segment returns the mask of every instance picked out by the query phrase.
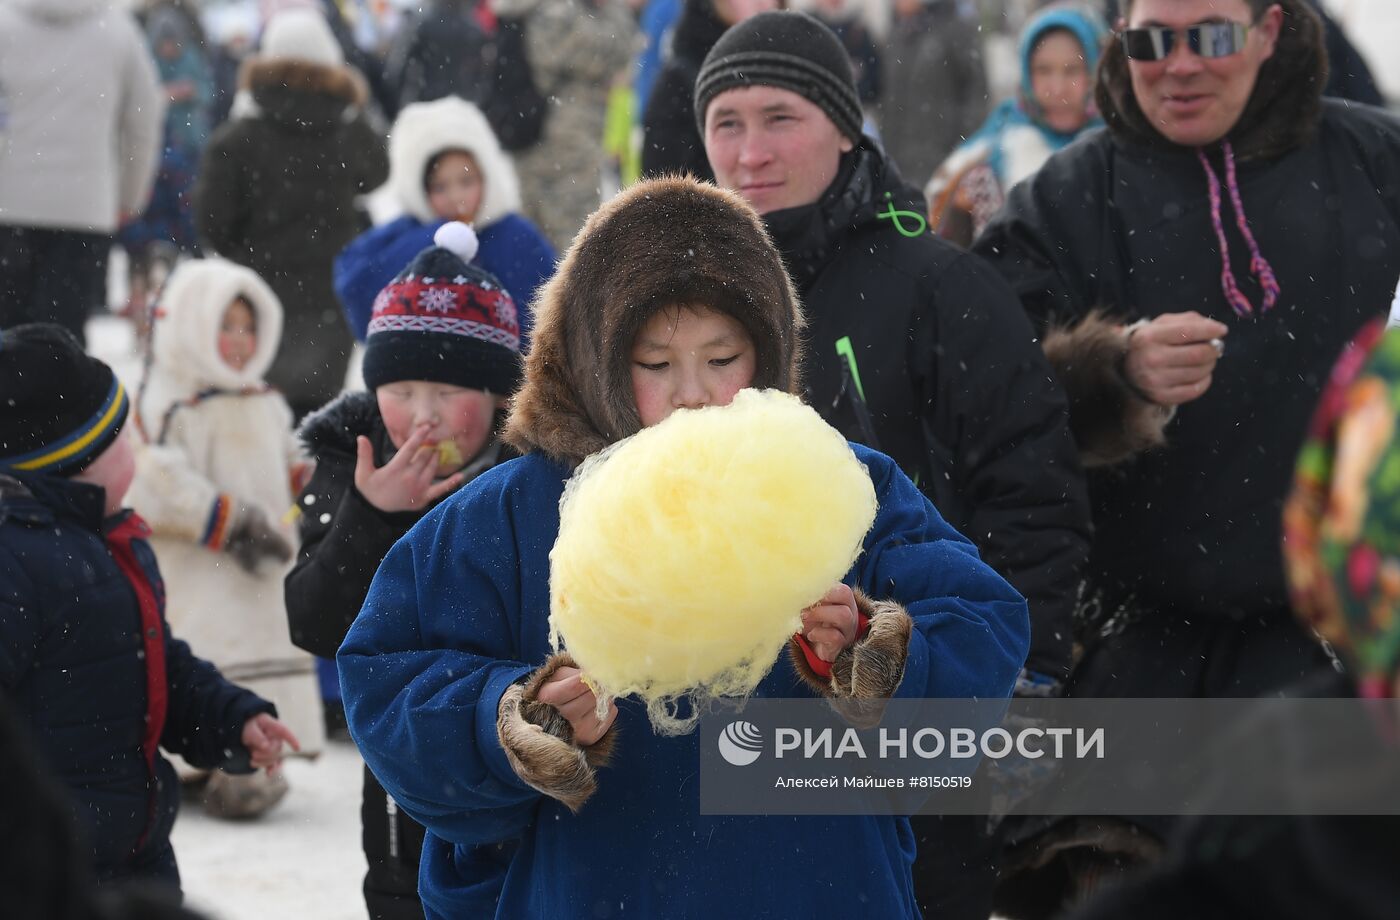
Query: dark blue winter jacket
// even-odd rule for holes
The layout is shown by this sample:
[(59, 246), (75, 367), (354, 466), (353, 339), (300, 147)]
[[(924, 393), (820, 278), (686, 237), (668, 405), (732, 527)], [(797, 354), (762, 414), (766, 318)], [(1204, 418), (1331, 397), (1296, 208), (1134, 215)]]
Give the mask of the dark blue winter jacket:
[[(334, 286), (352, 332), (360, 342), (364, 342), (374, 301), (381, 290), (422, 250), (432, 245), (434, 233), (445, 221), (423, 223), (413, 216), (403, 216), (389, 223), (369, 229), (354, 239), (337, 257), (334, 264)], [(554, 270), (555, 252), (539, 230), (525, 218), (512, 213), (478, 231), (479, 250), (473, 261), (497, 277), (514, 300), (518, 311), (523, 351), (528, 338), (532, 315), (529, 308), (537, 287), (550, 277)]]
[[(173, 768), (156, 750), (155, 741), (197, 766), (249, 773), (249, 753), (240, 740), (242, 725), (257, 712), (276, 712), (271, 703), (226, 681), (214, 666), (194, 656), (186, 644), (170, 635), (164, 616), (164, 589), (143, 521), (128, 511), (103, 520), (105, 493), (101, 487), (49, 476), (0, 474), (0, 689), (21, 712), (50, 771), (68, 787), (100, 878), (129, 876), (145, 856), (166, 846), (180, 796)], [(164, 681), (158, 683), (148, 665), (163, 660)], [(148, 715), (159, 718), (163, 708), (163, 721), (148, 729)]]
[[(419, 891), (428, 917), (479, 916), (481, 900), (501, 885), (497, 918), (666, 917), (918, 917), (910, 874), (916, 845), (907, 818), (888, 816), (807, 817), (711, 816), (700, 815), (698, 734), (662, 738), (652, 731), (643, 706), (634, 699), (619, 699), (614, 758), (600, 773), (598, 789), (577, 815), (524, 783), (511, 768), (496, 732), (497, 709), (503, 693), (549, 656), (549, 555), (559, 528), (558, 503), (570, 471), (536, 452), (497, 467), (472, 481), (422, 518), (388, 553), (338, 656), (349, 727), (370, 767), (399, 805), (427, 827)], [(847, 582), (876, 597), (902, 603), (915, 623), (898, 698), (1008, 698), (1027, 652), (1029, 627), (1025, 601), (952, 529), (889, 457), (853, 444), (874, 482), (879, 511)], [(783, 653), (752, 695), (785, 698), (814, 696)], [(521, 842), (504, 875), (483, 864), (476, 845), (516, 838)]]

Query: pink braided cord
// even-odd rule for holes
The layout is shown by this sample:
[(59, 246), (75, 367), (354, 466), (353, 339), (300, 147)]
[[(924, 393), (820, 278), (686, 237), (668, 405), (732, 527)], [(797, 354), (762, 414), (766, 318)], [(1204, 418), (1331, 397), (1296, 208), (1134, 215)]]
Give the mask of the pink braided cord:
[[(1249, 248), (1251, 273), (1258, 281), (1263, 291), (1262, 313), (1269, 310), (1275, 305), (1281, 289), (1271, 265), (1264, 257), (1248, 225), (1239, 190), (1232, 146), (1228, 140), (1222, 144), (1228, 190), (1236, 218), (1236, 223)], [(1210, 195), (1212, 225), (1219, 245), (1222, 262), (1221, 285), (1225, 298), (1237, 315), (1248, 316), (1254, 313), (1254, 306), (1239, 288), (1230, 266), (1229, 248), (1221, 214), (1222, 206), (1221, 183), (1202, 149), (1197, 148), (1197, 156), (1206, 174)]]

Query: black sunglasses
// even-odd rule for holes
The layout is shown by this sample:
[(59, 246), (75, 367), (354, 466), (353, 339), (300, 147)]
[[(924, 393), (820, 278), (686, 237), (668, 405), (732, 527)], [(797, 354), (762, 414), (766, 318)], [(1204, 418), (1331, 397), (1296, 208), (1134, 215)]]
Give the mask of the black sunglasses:
[(1188, 49), (1203, 58), (1219, 58), (1237, 53), (1244, 49), (1249, 26), (1234, 22), (1198, 23), (1180, 30), (1166, 27), (1152, 27), (1125, 29), (1120, 35), (1125, 54), (1129, 59), (1143, 61), (1161, 61), (1172, 53), (1180, 37), (1184, 36)]

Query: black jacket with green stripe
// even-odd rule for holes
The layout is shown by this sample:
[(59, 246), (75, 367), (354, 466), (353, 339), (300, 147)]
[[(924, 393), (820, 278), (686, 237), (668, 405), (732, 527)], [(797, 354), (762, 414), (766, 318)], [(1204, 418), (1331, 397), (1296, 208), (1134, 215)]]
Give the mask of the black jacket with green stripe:
[(836, 179), (816, 204), (764, 216), (800, 291), (808, 325), (803, 372), (809, 403), (845, 435), (890, 455), (950, 522), (974, 542), (985, 560), (1028, 598), (1033, 625), (1028, 669), (1063, 680), (1070, 665), (1073, 612), (1090, 533), (1089, 508), (1075, 444), (1068, 429), (1066, 401), (1012, 289), (980, 259), (927, 233), (921, 194), (909, 186), (868, 139), (844, 157)]

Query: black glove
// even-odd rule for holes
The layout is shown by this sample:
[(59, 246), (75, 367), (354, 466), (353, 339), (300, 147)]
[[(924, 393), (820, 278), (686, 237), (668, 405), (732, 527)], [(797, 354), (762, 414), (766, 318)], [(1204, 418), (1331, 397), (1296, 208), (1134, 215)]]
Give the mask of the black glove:
[(255, 506), (241, 506), (226, 538), (224, 548), (242, 568), (251, 573), (255, 572), (260, 561), (265, 558), (272, 558), (279, 562), (287, 562), (292, 556), (293, 551), (289, 542), (271, 525), (263, 511)]

